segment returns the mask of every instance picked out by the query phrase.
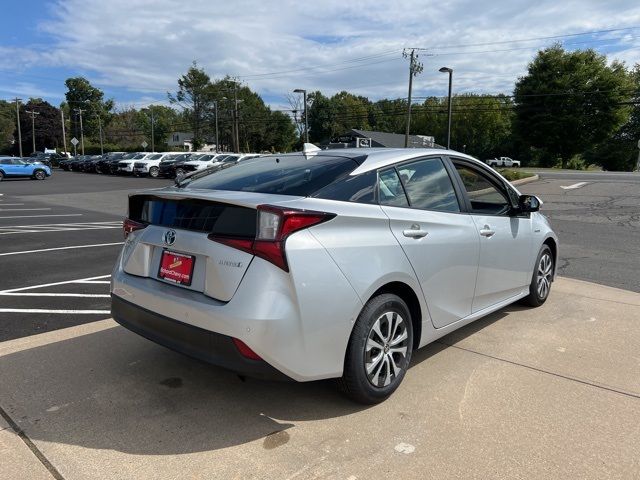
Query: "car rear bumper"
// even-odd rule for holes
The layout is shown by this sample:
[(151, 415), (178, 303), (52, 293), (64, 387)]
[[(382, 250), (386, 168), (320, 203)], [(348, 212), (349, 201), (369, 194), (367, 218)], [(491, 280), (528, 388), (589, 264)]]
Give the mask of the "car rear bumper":
[(114, 320), (126, 328), (150, 340), (173, 350), (201, 360), (211, 364), (225, 368), (244, 375), (262, 379), (291, 381), (292, 379), (262, 360), (252, 360), (241, 355), (230, 336), (224, 335), (181, 322), (138, 306), (112, 295), (112, 303), (111, 310)]

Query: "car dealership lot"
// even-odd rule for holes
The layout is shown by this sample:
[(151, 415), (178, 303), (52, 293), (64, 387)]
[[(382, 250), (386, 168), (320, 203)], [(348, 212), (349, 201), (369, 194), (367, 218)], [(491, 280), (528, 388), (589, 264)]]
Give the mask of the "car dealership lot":
[[(639, 294), (562, 278), (555, 285), (548, 303), (537, 310), (508, 307), (459, 331), (416, 353), (410, 370), (399, 392), (383, 404), (369, 408), (355, 405), (339, 395), (329, 383), (285, 384), (248, 380), (166, 350), (115, 325), (104, 312), (109, 309), (107, 280), (122, 240), (119, 224), (125, 212), (127, 191), (170, 184), (162, 180), (99, 176), (56, 171), (46, 182), (7, 181), (0, 184), (0, 218), (0, 228), (0, 291), (35, 295), (0, 295), (0, 316), (0, 446), (0, 464), (16, 469), (13, 478), (96, 478), (390, 478), (633, 478), (640, 469), (640, 432), (635, 421), (640, 415)], [(563, 178), (542, 172), (540, 181), (520, 187), (523, 192), (540, 194), (561, 242), (562, 274), (638, 291), (638, 175), (578, 174)], [(24, 430), (23, 441), (14, 435), (14, 430)]]

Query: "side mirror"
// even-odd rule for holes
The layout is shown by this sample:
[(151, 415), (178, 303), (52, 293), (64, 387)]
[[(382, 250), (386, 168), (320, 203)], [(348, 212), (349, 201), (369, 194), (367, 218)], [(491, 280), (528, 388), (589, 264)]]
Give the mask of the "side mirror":
[(542, 203), (536, 196), (532, 195), (520, 195), (518, 202), (519, 210), (526, 213), (529, 212), (535, 212), (539, 210)]

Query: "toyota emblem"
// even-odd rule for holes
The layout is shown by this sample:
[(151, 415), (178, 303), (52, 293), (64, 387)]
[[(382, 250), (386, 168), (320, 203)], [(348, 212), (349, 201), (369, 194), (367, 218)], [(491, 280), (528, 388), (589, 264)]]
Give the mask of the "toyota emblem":
[(173, 230), (168, 230), (164, 233), (163, 238), (163, 240), (165, 244), (170, 246), (173, 245), (176, 239), (176, 232)]

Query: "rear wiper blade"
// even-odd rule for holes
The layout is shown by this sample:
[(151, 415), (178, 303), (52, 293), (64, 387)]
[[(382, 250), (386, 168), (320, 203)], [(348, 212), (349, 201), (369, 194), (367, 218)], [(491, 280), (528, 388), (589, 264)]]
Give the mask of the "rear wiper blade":
[(224, 164), (209, 167), (198, 171), (192, 172), (188, 174), (175, 179), (175, 185), (179, 188), (183, 188), (187, 185), (192, 181), (206, 176), (221, 170), (232, 167), (236, 163)]

